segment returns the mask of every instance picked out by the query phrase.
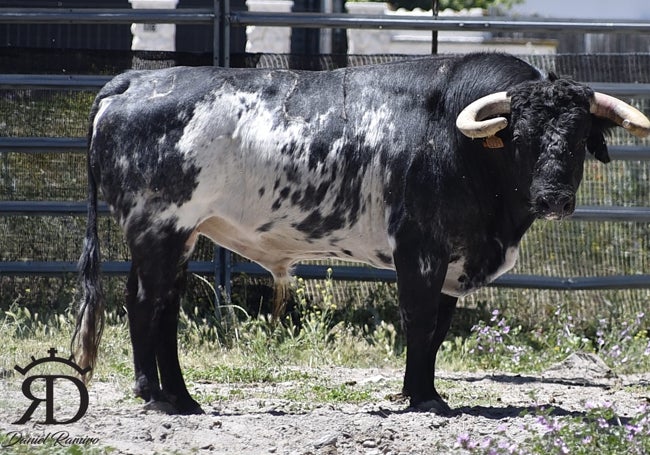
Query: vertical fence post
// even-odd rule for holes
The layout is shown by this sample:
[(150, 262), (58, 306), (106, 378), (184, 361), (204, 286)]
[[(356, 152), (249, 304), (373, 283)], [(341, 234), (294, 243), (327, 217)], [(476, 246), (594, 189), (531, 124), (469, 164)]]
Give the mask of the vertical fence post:
[[(220, 259), (220, 251), (221, 247), (215, 245), (213, 249), (214, 275), (215, 311), (215, 316), (219, 322), (221, 319), (221, 313), (220, 309), (221, 297), (221, 288), (222, 263)], [(219, 66), (220, 62), (220, 52), (221, 48), (220, 43), (220, 36), (221, 32), (220, 21), (221, 20), (220, 13), (221, 8), (220, 4), (220, 0), (214, 0), (213, 7), (213, 42), (212, 46), (213, 50), (213, 66)]]
[(219, 246), (215, 246), (213, 255), (214, 261), (214, 276), (215, 298), (215, 313), (217, 320), (221, 320), (221, 311), (220, 306), (223, 304), (229, 304), (231, 299), (232, 259), (232, 253), (225, 248)]
[(231, 46), (230, 41), (231, 32), (230, 21), (230, 0), (221, 0), (221, 7), (222, 9), (220, 15), (221, 43), (221, 49), (220, 53), (221, 55), (220, 66), (230, 68), (230, 50)]
[(214, 294), (215, 316), (218, 322), (222, 321), (221, 306), (221, 287), (220, 278), (221, 274), (222, 264), (220, 260), (220, 256), (219, 251), (221, 247), (214, 245), (213, 252), (213, 274)]
[[(230, 13), (230, 4), (229, 0), (214, 0), (213, 41), (213, 66), (230, 67), (230, 25), (228, 17)], [(214, 265), (215, 301), (215, 313), (217, 320), (221, 321), (221, 311), (220, 306), (222, 302), (226, 304), (230, 303), (231, 293), (231, 275), (232, 253), (228, 250), (219, 246), (215, 246), (213, 255)]]
[(214, 0), (213, 9), (213, 16), (214, 14), (213, 23), (213, 66), (220, 66), (221, 62), (221, 45), (220, 41), (221, 33), (221, 0)]
[[(432, 34), (432, 43), (431, 54), (438, 54), (438, 31), (433, 29)], [(439, 0), (432, 0), (432, 14), (434, 19), (438, 19), (439, 5)]]
[(231, 289), (232, 271), (232, 252), (225, 248), (220, 248), (221, 254), (220, 261), (222, 265), (221, 270), (222, 274), (221, 278), (222, 286), (225, 296), (227, 303), (229, 303), (231, 299), (231, 295), (232, 287)]
[(213, 66), (230, 67), (230, 23), (229, 19), (230, 11), (230, 0), (214, 0), (213, 43)]

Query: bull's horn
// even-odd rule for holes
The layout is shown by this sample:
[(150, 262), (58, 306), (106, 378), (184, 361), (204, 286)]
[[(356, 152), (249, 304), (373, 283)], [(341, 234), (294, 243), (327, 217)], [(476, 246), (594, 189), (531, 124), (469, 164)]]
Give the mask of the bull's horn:
[(602, 93), (596, 92), (591, 102), (590, 108), (590, 112), (599, 117), (607, 118), (639, 138), (644, 138), (650, 135), (650, 120), (641, 112), (632, 106), (614, 97)]
[(506, 114), (510, 113), (510, 98), (506, 96), (506, 92), (498, 92), (486, 96), (479, 99), (466, 106), (457, 117), (456, 122), (457, 128), (466, 136), (472, 138), (482, 138), (492, 136), (507, 126), (507, 119), (503, 117), (496, 117), (485, 120), (488, 117), (501, 114)]

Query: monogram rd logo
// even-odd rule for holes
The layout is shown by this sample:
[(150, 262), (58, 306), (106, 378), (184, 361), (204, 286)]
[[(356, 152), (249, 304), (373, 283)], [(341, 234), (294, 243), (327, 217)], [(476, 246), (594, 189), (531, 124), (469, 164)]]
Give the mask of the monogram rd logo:
[[(45, 424), (66, 424), (78, 421), (86, 412), (88, 407), (89, 401), (88, 391), (84, 383), (77, 377), (65, 375), (53, 374), (37, 375), (27, 376), (22, 384), (22, 394), (32, 402), (22, 417), (13, 424), (23, 424), (30, 420), (36, 409), (43, 403), (45, 403), (45, 420), (35, 422)], [(54, 398), (55, 382), (68, 381), (74, 385), (79, 393), (79, 404), (75, 415), (65, 420), (57, 420), (54, 415)], [(90, 367), (83, 369), (72, 361), (72, 357), (68, 359), (56, 356), (57, 352), (56, 348), (51, 348), (47, 351), (50, 357), (44, 357), (36, 360), (32, 355), (32, 362), (23, 369), (17, 365), (13, 368), (24, 376), (27, 372), (36, 366), (46, 363), (55, 362), (64, 364), (72, 368), (80, 375), (82, 375), (90, 371)], [(37, 397), (33, 391), (32, 386), (40, 383), (44, 383), (45, 389), (45, 397)]]

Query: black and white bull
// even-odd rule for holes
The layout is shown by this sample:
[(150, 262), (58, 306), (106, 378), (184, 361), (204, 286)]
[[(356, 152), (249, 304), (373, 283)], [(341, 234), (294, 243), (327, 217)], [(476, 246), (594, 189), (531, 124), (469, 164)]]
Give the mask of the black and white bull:
[(133, 257), (126, 297), (134, 359), (136, 394), (154, 408), (181, 413), (203, 412), (187, 391), (178, 362), (176, 334), (180, 298), (186, 284), (186, 265), (199, 234), (264, 266), (280, 284), (287, 281), (293, 264), (304, 259), (335, 257), (396, 270), (401, 313), (408, 343), (403, 390), (412, 406), (445, 412), (449, 409), (433, 386), (436, 354), (448, 330), (458, 298), (482, 286), (514, 267), (521, 238), (535, 218), (560, 219), (572, 213), (587, 149), (605, 163), (609, 159), (603, 133), (618, 124), (641, 138), (650, 132), (650, 121), (633, 107), (570, 80), (545, 75), (520, 59), (502, 54), (475, 54), (457, 58), (432, 58), (323, 72), (307, 72), (273, 69), (172, 68), (154, 71), (132, 71), (116, 77), (100, 91), (92, 108), (89, 136), (89, 221), (80, 267), (84, 290), (74, 342), (81, 367), (94, 365), (103, 321), (103, 305), (99, 276), (99, 247), (96, 222), (98, 188), (124, 232)]

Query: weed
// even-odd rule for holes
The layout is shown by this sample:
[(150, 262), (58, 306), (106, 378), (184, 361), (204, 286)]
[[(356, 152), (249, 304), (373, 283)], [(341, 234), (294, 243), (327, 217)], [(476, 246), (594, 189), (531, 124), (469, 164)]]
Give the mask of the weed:
[(650, 340), (648, 336), (648, 332), (644, 327), (645, 316), (644, 312), (638, 312), (632, 322), (625, 319), (618, 321), (599, 318), (594, 345), (596, 350), (606, 363), (617, 366), (618, 371), (623, 372), (639, 371), (639, 363), (646, 367), (650, 356)]
[(566, 307), (561, 305), (554, 312), (549, 320), (537, 327), (526, 328), (514, 321), (510, 321), (498, 310), (492, 310), (490, 319), (486, 322), (481, 321), (473, 326), (468, 338), (457, 337), (444, 341), (441, 353), (442, 363), (458, 365), (459, 358), (466, 369), (497, 369), (518, 372), (539, 371), (577, 351), (583, 351), (596, 353), (619, 373), (628, 373), (646, 371), (650, 366), (650, 341), (648, 337), (643, 313), (637, 313), (632, 321), (621, 318), (598, 318), (596, 328), (577, 323)]
[(634, 455), (650, 454), (650, 409), (646, 406), (639, 409), (633, 418), (623, 418), (618, 415), (611, 402), (605, 402), (600, 404), (585, 403), (586, 413), (582, 416), (555, 416), (552, 408), (541, 410), (534, 415), (535, 423), (526, 425), (525, 429), (533, 435), (522, 442), (511, 440), (505, 434), (504, 428), (497, 436), (488, 436), (477, 440), (465, 433), (460, 435), (457, 440), (457, 446), (466, 450), (471, 454), (510, 455), (563, 455), (567, 454), (584, 455), (598, 454), (611, 455), (624, 453)]

